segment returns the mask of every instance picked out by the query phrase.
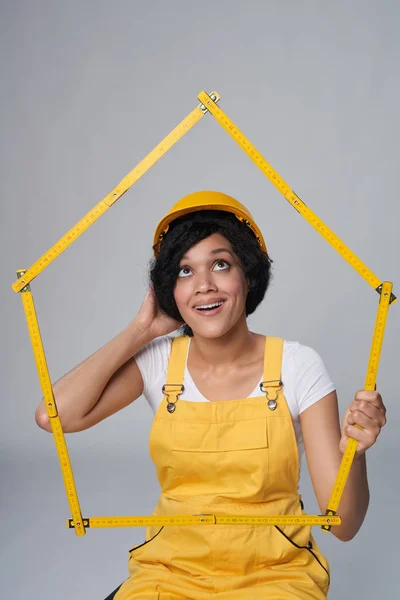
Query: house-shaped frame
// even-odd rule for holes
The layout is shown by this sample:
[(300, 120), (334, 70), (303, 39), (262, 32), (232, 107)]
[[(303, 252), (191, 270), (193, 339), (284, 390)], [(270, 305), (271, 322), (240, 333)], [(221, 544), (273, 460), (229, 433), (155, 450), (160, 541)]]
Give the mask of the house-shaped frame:
[(333, 525), (340, 525), (341, 521), (337, 511), (357, 448), (357, 440), (349, 438), (328, 504), (325, 515), (307, 515), (299, 516), (281, 515), (260, 517), (223, 515), (163, 516), (99, 517), (82, 518), (80, 506), (67, 447), (54, 396), (30, 285), (31, 281), (37, 276), (103, 214), (186, 133), (209, 112), (220, 124), (287, 200), (309, 223), (380, 295), (364, 387), (367, 391), (375, 389), (381, 351), (389, 306), (397, 300), (392, 291), (392, 283), (380, 280), (319, 218), (297, 195), (221, 109), (218, 105), (221, 96), (215, 92), (208, 94), (203, 91), (198, 94), (199, 105), (165, 138), (109, 193), (55, 244), (28, 269), (17, 270), (17, 279), (12, 286), (13, 290), (21, 295), (41, 387), (57, 450), (72, 518), (67, 519), (67, 526), (75, 531), (78, 536), (85, 535), (86, 528), (101, 527), (123, 527), (161, 525), (167, 526), (232, 524), (291, 525), (320, 525), (324, 531), (329, 531)]

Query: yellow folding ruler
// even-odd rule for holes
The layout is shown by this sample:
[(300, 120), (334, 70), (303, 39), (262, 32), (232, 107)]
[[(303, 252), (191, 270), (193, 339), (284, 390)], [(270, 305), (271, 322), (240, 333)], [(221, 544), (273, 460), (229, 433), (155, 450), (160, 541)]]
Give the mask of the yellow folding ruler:
[[(192, 112), (161, 141), (131, 172), (126, 175), (114, 189), (110, 192), (57, 242), (43, 255), (24, 273), (24, 277), (14, 282), (12, 287), (15, 292), (21, 291), (24, 286), (29, 283), (38, 275), (83, 233), (103, 214), (137, 181), (180, 139), (203, 117), (206, 111), (202, 105), (198, 105)], [(219, 100), (219, 95), (214, 92), (211, 95), (216, 102)]]
[[(239, 516), (207, 514), (183, 516), (158, 516), (116, 517), (95, 517), (88, 519), (83, 519), (83, 525), (87, 527), (105, 528), (116, 527), (166, 526), (179, 526), (205, 524), (229, 524), (234, 525), (238, 524), (273, 525), (294, 525), (307, 526), (319, 525), (332, 526), (341, 524), (341, 519), (339, 516), (307, 515), (302, 516), (288, 515), (261, 516), (247, 515)], [(75, 523), (72, 518), (67, 521), (68, 528), (75, 528)]]
[[(392, 284), (388, 282), (382, 282), (326, 225), (299, 197), (265, 159), (224, 112), (217, 106), (212, 97), (201, 91), (198, 98), (214, 117), (222, 127), (226, 130), (242, 149), (292, 205), (337, 252), (380, 294), (380, 301), (371, 348), (366, 380), (364, 389), (375, 390), (376, 379), (389, 305), (398, 299), (392, 293)], [(326, 514), (335, 515), (341, 499), (356, 451), (358, 444), (353, 438), (349, 439), (329, 502)], [(325, 531), (330, 531), (331, 525), (325, 525), (321, 527)]]
[(221, 109), (217, 105), (220, 99), (218, 92), (213, 92), (209, 95), (203, 91), (197, 96), (201, 103), (166, 137), (108, 194), (55, 244), (29, 268), (17, 271), (17, 279), (11, 287), (16, 292), (20, 292), (44, 399), (58, 453), (72, 519), (67, 519), (67, 526), (75, 530), (77, 535), (85, 535), (86, 528), (103, 527), (124, 527), (162, 525), (227, 524), (298, 525), (320, 525), (324, 531), (330, 531), (332, 526), (342, 524), (337, 512), (357, 447), (356, 439), (349, 439), (325, 515), (296, 515), (238, 516), (209, 514), (186, 516), (155, 516), (99, 517), (83, 518), (80, 507), (65, 439), (54, 396), (30, 286), (30, 282), (37, 276), (119, 199), (124, 193), (209, 111), (290, 203), (357, 272), (379, 293), (380, 297), (365, 384), (365, 389), (374, 390), (389, 306), (397, 300), (392, 291), (392, 284), (381, 280), (312, 212)]
[[(376, 387), (376, 380), (380, 355), (382, 346), (388, 311), (390, 300), (392, 293), (392, 284), (389, 282), (383, 282), (382, 289), (376, 319), (369, 360), (364, 386), (364, 390), (374, 390)], [(325, 515), (336, 515), (339, 505), (358, 445), (358, 442), (352, 438), (349, 438), (341, 463), (339, 470), (328, 504)], [(320, 528), (325, 531), (330, 531), (332, 525), (324, 525)], [(357, 425), (358, 429), (363, 429)]]
[[(378, 293), (380, 293), (382, 282), (325, 224), (297, 195), (283, 179), (273, 168), (230, 119), (216, 104), (212, 98), (205, 92), (200, 92), (198, 98), (215, 118), (222, 127), (226, 130), (242, 149), (290, 203), (324, 238)], [(392, 295), (390, 302), (394, 302), (397, 299)]]

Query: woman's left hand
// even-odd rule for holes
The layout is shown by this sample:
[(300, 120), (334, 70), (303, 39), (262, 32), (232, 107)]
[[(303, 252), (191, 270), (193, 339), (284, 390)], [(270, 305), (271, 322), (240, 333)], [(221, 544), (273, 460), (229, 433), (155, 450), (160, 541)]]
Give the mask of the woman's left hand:
[[(355, 393), (355, 397), (347, 409), (342, 420), (342, 436), (340, 442), (340, 449), (343, 454), (350, 436), (358, 442), (356, 457), (361, 455), (376, 442), (378, 436), (382, 428), (386, 423), (386, 409), (383, 403), (381, 395), (375, 391), (361, 390)], [(356, 425), (362, 427), (362, 430), (355, 426)]]

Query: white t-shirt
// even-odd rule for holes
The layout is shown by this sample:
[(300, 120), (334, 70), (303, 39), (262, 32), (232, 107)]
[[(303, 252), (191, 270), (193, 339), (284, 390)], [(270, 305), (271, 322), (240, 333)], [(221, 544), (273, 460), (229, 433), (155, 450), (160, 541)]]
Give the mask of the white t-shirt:
[[(282, 390), (284, 394), (292, 417), (298, 448), (300, 461), (304, 451), (304, 447), (301, 432), (299, 416), (303, 411), (336, 389), (326, 369), (322, 359), (315, 350), (298, 342), (284, 340), (282, 363)], [(142, 376), (144, 384), (144, 395), (155, 414), (163, 398), (162, 387), (166, 382), (168, 363), (171, 350), (171, 345), (174, 335), (158, 337), (145, 346), (135, 355), (135, 359)], [(205, 402), (209, 400), (203, 396), (194, 383), (186, 365), (185, 366), (183, 385), (185, 389), (179, 398), (195, 402)], [(262, 395), (259, 386), (260, 380), (255, 389), (248, 397), (254, 397)]]

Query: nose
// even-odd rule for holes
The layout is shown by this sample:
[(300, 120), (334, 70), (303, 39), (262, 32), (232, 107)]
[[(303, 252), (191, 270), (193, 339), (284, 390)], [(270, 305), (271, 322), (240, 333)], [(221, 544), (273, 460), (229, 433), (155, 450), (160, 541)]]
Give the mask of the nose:
[(217, 287), (211, 272), (207, 270), (205, 270), (196, 274), (196, 285), (195, 289), (196, 293), (207, 293), (210, 291), (216, 291)]

